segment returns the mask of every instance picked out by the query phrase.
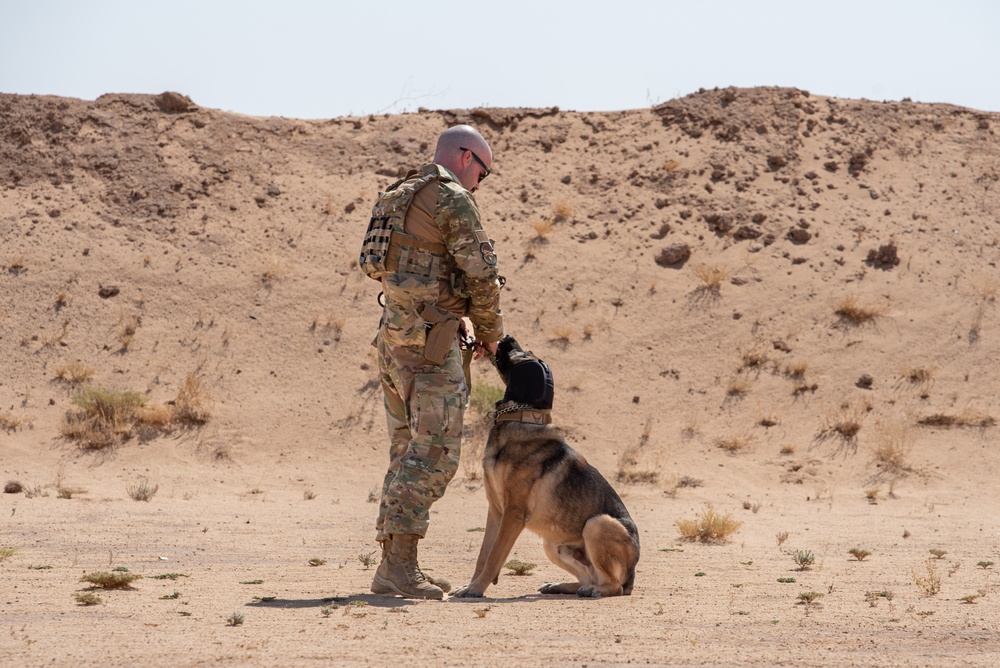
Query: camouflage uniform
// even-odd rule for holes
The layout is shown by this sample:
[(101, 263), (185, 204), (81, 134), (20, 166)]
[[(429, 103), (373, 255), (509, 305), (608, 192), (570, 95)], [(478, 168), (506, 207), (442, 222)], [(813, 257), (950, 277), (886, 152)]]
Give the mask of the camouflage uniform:
[[(495, 342), (503, 335), (497, 268), (492, 243), (481, 227), (479, 212), (472, 196), (447, 169), (432, 163), (407, 175), (408, 179), (434, 176), (416, 192), (405, 216), (405, 234), (394, 234), (393, 273), (382, 278), (385, 305), (376, 342), (390, 443), (390, 462), (384, 481), (376, 528), (378, 542), (394, 534), (426, 535), (431, 505), (443, 495), (459, 464), (463, 417), (468, 394), (460, 350), (455, 334), (460, 317), (470, 318), (477, 341)], [(437, 323), (446, 323), (439, 331), (431, 327)], [(406, 239), (423, 241), (407, 244)], [(427, 360), (436, 356), (438, 363)]]

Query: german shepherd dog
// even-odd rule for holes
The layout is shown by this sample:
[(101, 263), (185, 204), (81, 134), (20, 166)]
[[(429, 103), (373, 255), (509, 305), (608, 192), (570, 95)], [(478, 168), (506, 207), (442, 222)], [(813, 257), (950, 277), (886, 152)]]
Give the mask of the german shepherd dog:
[(605, 478), (566, 442), (562, 429), (550, 423), (554, 383), (548, 366), (530, 351), (523, 351), (513, 337), (507, 335), (499, 343), (494, 362), (506, 385), (506, 393), (491, 415), (496, 419), (486, 442), (483, 459), (484, 481), (489, 506), (485, 534), (471, 582), (450, 594), (454, 597), (481, 597), (491, 582), (495, 584), (519, 534), (526, 528), (542, 537), (544, 553), (553, 563), (572, 574), (578, 581), (545, 584), (538, 590), (544, 594), (576, 594), (582, 597), (628, 595), (632, 592), (639, 553), (638, 530), (621, 499)]

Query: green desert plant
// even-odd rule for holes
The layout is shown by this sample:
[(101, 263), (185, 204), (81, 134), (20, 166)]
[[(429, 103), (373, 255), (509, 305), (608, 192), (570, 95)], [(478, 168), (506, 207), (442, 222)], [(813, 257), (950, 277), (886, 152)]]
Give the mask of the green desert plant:
[(710, 505), (696, 520), (676, 520), (676, 525), (683, 540), (707, 542), (722, 542), (742, 527), (742, 522), (733, 519), (730, 513), (723, 514), (715, 511)]
[(244, 614), (240, 612), (234, 611), (227, 619), (227, 624), (230, 626), (238, 626), (243, 624), (245, 619)]
[(816, 601), (824, 596), (824, 594), (818, 592), (812, 591), (800, 593), (797, 598), (801, 602), (806, 605), (810, 605)]
[(872, 553), (870, 551), (857, 548), (853, 548), (847, 552), (856, 558), (857, 561), (862, 561)]
[(16, 549), (12, 548), (0, 548), (0, 562), (2, 562), (16, 554)]
[(514, 575), (523, 576), (528, 574), (538, 566), (533, 563), (516, 560), (509, 560), (504, 564), (504, 568), (511, 570)]
[(930, 549), (929, 552), (931, 555), (937, 559), (942, 559), (947, 553), (947, 551), (939, 549)]
[(365, 570), (369, 569), (373, 565), (375, 564), (377, 560), (375, 556), (377, 552), (373, 551), (365, 553), (360, 553), (357, 557), (360, 563), (364, 566)]
[(799, 566), (799, 570), (806, 570), (814, 563), (815, 559), (813, 553), (809, 550), (796, 550), (793, 554), (793, 561)]

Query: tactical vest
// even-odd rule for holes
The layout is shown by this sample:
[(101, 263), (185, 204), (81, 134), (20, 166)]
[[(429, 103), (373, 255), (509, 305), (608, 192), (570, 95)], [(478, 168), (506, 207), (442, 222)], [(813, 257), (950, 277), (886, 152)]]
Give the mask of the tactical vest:
[(438, 174), (429, 174), (417, 178), (405, 179), (390, 186), (385, 193), (380, 194), (374, 206), (361, 251), (359, 265), (367, 276), (380, 281), (390, 274), (401, 272), (442, 279), (447, 279), (451, 273), (446, 245), (420, 239), (404, 232), (404, 223), (407, 212), (417, 192), (432, 181), (437, 180)]

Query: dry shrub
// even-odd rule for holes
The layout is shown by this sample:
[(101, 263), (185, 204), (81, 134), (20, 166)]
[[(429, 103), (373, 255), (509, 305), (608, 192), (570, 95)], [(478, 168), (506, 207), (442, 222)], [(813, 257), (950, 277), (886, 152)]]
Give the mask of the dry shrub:
[(728, 269), (723, 267), (703, 265), (699, 265), (694, 268), (694, 272), (696, 276), (702, 283), (701, 289), (715, 292), (719, 291), (721, 283), (728, 277)]
[(745, 435), (731, 436), (716, 439), (715, 443), (717, 447), (723, 450), (729, 454), (735, 454), (749, 448), (753, 443), (752, 437)]
[(61, 433), (65, 437), (79, 441), (82, 448), (97, 450), (112, 446), (131, 437), (138, 411), (146, 402), (145, 397), (138, 392), (128, 391), (117, 391), (94, 387), (84, 387), (71, 401), (79, 410), (67, 414), (62, 425)]
[(784, 374), (789, 377), (798, 380), (803, 379), (808, 368), (808, 362), (800, 360), (785, 365)]
[(870, 411), (872, 407), (866, 398), (851, 404), (846, 402), (842, 404), (839, 411), (835, 414), (826, 416), (820, 431), (820, 439), (828, 438), (836, 435), (843, 441), (853, 443), (862, 426), (862, 420), (866, 413)]
[(743, 523), (733, 519), (731, 513), (723, 514), (717, 512), (710, 506), (695, 520), (677, 520), (676, 525), (683, 540), (707, 542), (723, 542), (732, 534), (741, 528)]
[(197, 424), (204, 424), (212, 414), (213, 403), (206, 391), (201, 380), (193, 373), (188, 373), (177, 394), (174, 404), (174, 420), (179, 422)]
[(12, 432), (32, 424), (33, 419), (29, 417), (17, 417), (10, 413), (0, 413), (0, 429), (8, 432)]
[(884, 308), (870, 305), (862, 305), (856, 296), (847, 296), (841, 300), (834, 310), (835, 315), (839, 316), (842, 322), (854, 326), (858, 326), (872, 322), (884, 313)]
[(750, 379), (738, 376), (732, 378), (728, 383), (726, 389), (727, 396), (734, 397), (741, 397), (749, 391), (751, 384)]
[(545, 241), (547, 236), (551, 231), (554, 224), (552, 220), (546, 219), (531, 220), (531, 225), (535, 232), (535, 236), (532, 241)]
[(86, 582), (103, 589), (120, 589), (129, 587), (132, 582), (144, 576), (137, 574), (124, 571), (100, 571), (84, 575), (79, 582)]
[(626, 446), (619, 455), (616, 473), (616, 480), (627, 484), (636, 483), (654, 483), (658, 481), (660, 476), (659, 467), (659, 452), (653, 453), (649, 448), (650, 437), (652, 428), (652, 418), (648, 418), (645, 424), (643, 431), (638, 442)]
[(555, 202), (553, 209), (553, 214), (556, 219), (567, 219), (573, 216), (574, 212), (573, 206), (565, 199), (562, 199)]
[(552, 329), (553, 342), (565, 346), (569, 344), (574, 332), (573, 328), (566, 326), (557, 326)]
[(136, 413), (137, 420), (141, 425), (157, 429), (166, 429), (174, 418), (174, 409), (167, 405), (156, 403), (149, 403), (139, 408)]
[(917, 420), (917, 424), (921, 426), (940, 427), (948, 428), (953, 427), (971, 427), (986, 428), (996, 426), (996, 420), (991, 416), (972, 409), (966, 409), (960, 413), (954, 414), (936, 413)]
[(278, 281), (286, 277), (288, 274), (287, 266), (281, 258), (271, 256), (264, 261), (261, 276), (261, 280), (265, 285), (269, 286)]
[(129, 496), (135, 501), (150, 501), (158, 490), (158, 485), (150, 485), (149, 481), (145, 478), (141, 478), (138, 482), (132, 485), (127, 485), (126, 489)]
[(94, 369), (78, 361), (75, 361), (70, 363), (58, 366), (55, 370), (56, 377), (60, 380), (74, 385), (78, 385), (91, 379), (94, 374)]
[(891, 477), (900, 477), (913, 470), (908, 460), (913, 443), (912, 433), (904, 426), (897, 424), (876, 424), (876, 445), (873, 454), (873, 461), (883, 475)]

